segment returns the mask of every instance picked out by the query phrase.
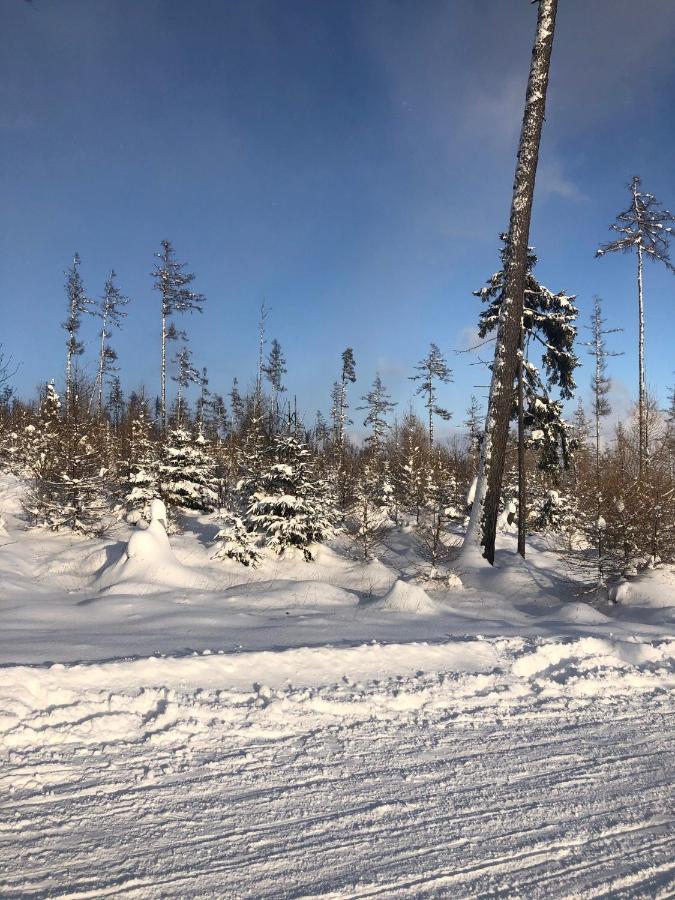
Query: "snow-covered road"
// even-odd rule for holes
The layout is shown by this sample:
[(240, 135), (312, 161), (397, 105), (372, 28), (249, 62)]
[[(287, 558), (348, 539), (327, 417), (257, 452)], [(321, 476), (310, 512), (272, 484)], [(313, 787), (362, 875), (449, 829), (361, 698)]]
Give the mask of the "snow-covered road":
[[(668, 897), (675, 893), (673, 642), (615, 642), (586, 638), (566, 643), (515, 639), (367, 647), (359, 650), (300, 650), (277, 654), (278, 682), (238, 684), (263, 669), (272, 654), (213, 655), (84, 666), (0, 669), (1, 731), (6, 754), (2, 762), (1, 890), (4, 897), (138, 897), (455, 897), (489, 895), (532, 897)], [(228, 690), (217, 688), (226, 666)], [(360, 671), (342, 677), (358, 658)]]

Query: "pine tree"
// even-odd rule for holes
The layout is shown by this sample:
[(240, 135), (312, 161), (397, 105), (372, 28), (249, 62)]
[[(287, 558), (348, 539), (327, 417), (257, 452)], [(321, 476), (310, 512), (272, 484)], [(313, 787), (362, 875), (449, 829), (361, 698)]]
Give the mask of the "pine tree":
[(81, 262), (79, 254), (75, 253), (71, 267), (66, 273), (66, 291), (68, 303), (68, 316), (62, 327), (67, 332), (65, 380), (66, 387), (65, 410), (66, 418), (71, 414), (74, 401), (74, 374), (73, 370), (74, 358), (83, 354), (84, 346), (78, 336), (81, 324), (81, 316), (86, 313), (91, 313), (90, 308), (95, 302), (86, 295), (79, 269)]
[(433, 420), (434, 414), (445, 421), (451, 419), (451, 413), (437, 404), (437, 393), (436, 382), (447, 383), (452, 382), (452, 373), (438, 347), (435, 343), (431, 343), (428, 355), (415, 367), (420, 373), (419, 375), (411, 376), (410, 380), (422, 382), (415, 392), (425, 398), (425, 406), (428, 416), (428, 434), (429, 448), (433, 448)]
[(124, 308), (129, 302), (129, 298), (122, 294), (115, 282), (116, 274), (113, 269), (106, 280), (103, 295), (100, 302), (98, 314), (101, 319), (101, 324), (98, 367), (95, 386), (97, 393), (97, 405), (99, 416), (103, 413), (103, 393), (106, 376), (115, 369), (117, 354), (107, 341), (112, 335), (112, 328), (120, 328), (123, 319), (127, 314)]
[(675, 215), (662, 208), (662, 204), (651, 194), (641, 190), (641, 179), (635, 175), (630, 183), (631, 202), (629, 207), (618, 215), (610, 229), (620, 235), (617, 239), (601, 246), (596, 252), (597, 258), (613, 252), (631, 253), (635, 249), (637, 261), (638, 322), (639, 408), (639, 474), (641, 478), (645, 467), (647, 448), (647, 440), (645, 419), (647, 394), (644, 351), (645, 335), (643, 277), (643, 258), (662, 263), (669, 270), (675, 273), (675, 268), (671, 262), (669, 254), (669, 245), (675, 223)]
[(188, 286), (194, 281), (195, 275), (184, 271), (185, 264), (176, 261), (174, 249), (170, 241), (164, 239), (161, 243), (161, 251), (155, 255), (160, 262), (155, 265), (152, 275), (155, 280), (154, 288), (161, 293), (161, 357), (160, 380), (161, 385), (160, 404), (160, 413), (163, 432), (167, 430), (167, 394), (166, 390), (167, 354), (167, 340), (172, 339), (170, 317), (178, 313), (200, 311), (205, 300), (204, 295), (194, 292)]

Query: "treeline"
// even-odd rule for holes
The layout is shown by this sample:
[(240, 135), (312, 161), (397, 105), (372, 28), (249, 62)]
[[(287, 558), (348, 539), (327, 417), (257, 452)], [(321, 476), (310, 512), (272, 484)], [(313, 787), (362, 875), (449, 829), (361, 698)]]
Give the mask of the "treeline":
[[(125, 318), (128, 301), (110, 272), (98, 305), (85, 293), (77, 254), (66, 276), (67, 313), (64, 398), (49, 381), (32, 402), (12, 396), (10, 362), (0, 353), (0, 466), (27, 480), (26, 515), (32, 525), (98, 535), (122, 518), (132, 523), (146, 519), (152, 498), (162, 497), (177, 528), (184, 510), (218, 514), (222, 525), (213, 553), (255, 566), (265, 545), (280, 554), (294, 546), (311, 560), (314, 546), (338, 530), (350, 533), (364, 559), (371, 558), (394, 528), (412, 528), (429, 573), (439, 573), (451, 557), (472, 503), (485, 428), (479, 402), (472, 396), (463, 417), (464, 436), (438, 441), (435, 425), (454, 414), (439, 403), (439, 388), (453, 379), (447, 361), (435, 343), (411, 374), (424, 413), (398, 409), (378, 374), (363, 396), (355, 396), (357, 362), (351, 347), (337, 361), (329, 414), (306, 422), (286, 394), (287, 363), (278, 340), (267, 341), (267, 308), (260, 308), (255, 385), (243, 391), (236, 377), (227, 395), (211, 391), (207, 370), (195, 367), (186, 331), (178, 326), (182, 313), (202, 311), (206, 298), (192, 289), (195, 277), (176, 258), (171, 243), (163, 240), (153, 273), (154, 288), (159, 292), (159, 394), (123, 393), (113, 338)], [(585, 341), (578, 341), (578, 311), (573, 294), (549, 289), (535, 276), (536, 255), (528, 250), (517, 380), (513, 384), (511, 420), (500, 509), (502, 526), (519, 521), (524, 531), (547, 533), (591, 588), (675, 555), (675, 398), (665, 411), (646, 392), (644, 372), (642, 257), (669, 263), (666, 244), (651, 245), (644, 235), (669, 219), (651, 195), (641, 194), (637, 178), (631, 184), (632, 208), (618, 217), (620, 240), (600, 249), (600, 253), (637, 248), (640, 279), (640, 388), (634, 416), (618, 425), (611, 440), (604, 437), (611, 383), (608, 368), (617, 329), (607, 326), (597, 297)], [(510, 239), (502, 234), (501, 267), (475, 295), (482, 301), (478, 333), (485, 344), (495, 339), (502, 309)], [(83, 316), (94, 310), (100, 319), (95, 376), (88, 379), (77, 363), (85, 349), (78, 336)], [(574, 395), (580, 343), (593, 360), (589, 411), (580, 401), (571, 420), (565, 416), (565, 405)], [(356, 418), (366, 431), (364, 442), (355, 442), (350, 429)], [(168, 387), (171, 356), (176, 390), (170, 401)]]

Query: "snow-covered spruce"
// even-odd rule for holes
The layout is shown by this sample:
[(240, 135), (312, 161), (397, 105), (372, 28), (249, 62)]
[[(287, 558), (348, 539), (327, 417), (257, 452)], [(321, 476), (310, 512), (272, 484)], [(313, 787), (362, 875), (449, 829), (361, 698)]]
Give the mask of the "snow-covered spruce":
[(266, 453), (269, 461), (263, 470), (247, 511), (247, 521), (252, 528), (265, 536), (266, 544), (280, 555), (290, 547), (302, 549), (305, 557), (308, 561), (312, 559), (311, 544), (325, 540), (333, 531), (335, 519), (334, 507), (314, 475), (310, 452), (294, 434), (276, 436)]
[(162, 498), (169, 509), (187, 509), (205, 512), (213, 510), (217, 501), (215, 482), (214, 465), (206, 446), (206, 441), (200, 432), (194, 438), (188, 430), (182, 427), (177, 427), (169, 432), (163, 444), (158, 469), (158, 474)]
[(229, 515), (215, 539), (216, 549), (213, 555), (214, 559), (232, 559), (247, 567), (255, 568), (260, 560), (260, 554), (256, 545), (256, 535), (250, 532), (240, 517), (235, 515)]
[(142, 401), (131, 424), (130, 461), (125, 493), (125, 503), (127, 511), (127, 521), (134, 523), (142, 518), (149, 522), (150, 503), (160, 494), (159, 473), (158, 443), (152, 440), (152, 426), (147, 416), (144, 402)]
[(99, 464), (105, 450), (101, 443), (101, 431), (95, 429), (95, 422), (84, 415), (76, 394), (71, 398), (71, 412), (69, 418), (61, 418), (60, 399), (52, 382), (47, 387), (36, 426), (27, 433), (24, 449), (27, 467), (31, 473), (31, 481), (25, 500), (25, 507), (34, 525), (56, 530), (67, 529), (87, 535), (102, 533), (111, 523), (112, 519), (107, 470)]

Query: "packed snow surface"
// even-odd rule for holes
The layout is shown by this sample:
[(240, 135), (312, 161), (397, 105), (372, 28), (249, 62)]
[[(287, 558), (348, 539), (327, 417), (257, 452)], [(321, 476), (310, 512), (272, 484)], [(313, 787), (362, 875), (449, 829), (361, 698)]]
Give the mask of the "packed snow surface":
[(316, 562), (270, 557), (255, 571), (210, 558), (217, 523), (193, 517), (179, 537), (128, 529), (95, 542), (25, 530), (14, 484), (8, 483), (0, 504), (8, 533), (0, 541), (0, 895), (10, 897), (455, 897), (491, 895), (521, 897), (669, 897), (675, 895), (674, 772), (675, 603), (672, 572), (660, 568), (627, 584), (625, 604), (592, 606), (580, 600), (553, 553), (535, 542), (526, 563), (513, 558), (509, 536), (498, 557), (501, 565), (441, 581), (423, 581), (407, 534), (394, 535), (378, 561), (360, 563), (343, 544), (319, 548)]

